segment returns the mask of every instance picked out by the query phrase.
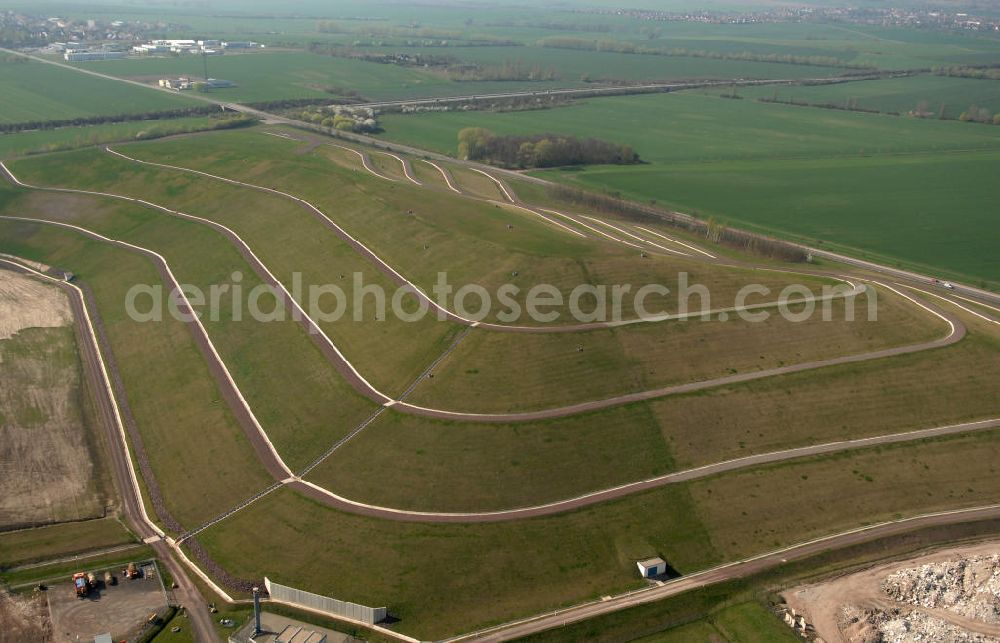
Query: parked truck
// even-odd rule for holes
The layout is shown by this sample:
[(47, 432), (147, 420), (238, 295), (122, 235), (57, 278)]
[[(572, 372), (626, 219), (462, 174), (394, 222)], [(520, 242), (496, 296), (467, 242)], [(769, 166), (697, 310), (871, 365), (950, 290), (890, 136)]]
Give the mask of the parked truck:
[(89, 594), (90, 587), (85, 573), (82, 572), (73, 573), (72, 579), (77, 598), (84, 598)]
[(139, 572), (137, 567), (134, 562), (130, 562), (127, 566), (123, 573), (127, 579), (134, 579), (139, 576)]

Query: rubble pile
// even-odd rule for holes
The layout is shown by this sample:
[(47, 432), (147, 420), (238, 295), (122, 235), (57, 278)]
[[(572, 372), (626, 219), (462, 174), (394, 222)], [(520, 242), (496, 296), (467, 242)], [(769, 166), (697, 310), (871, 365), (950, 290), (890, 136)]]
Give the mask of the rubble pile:
[(947, 641), (951, 643), (1000, 643), (1000, 639), (966, 630), (916, 609), (911, 610), (864, 608), (852, 605), (842, 606), (839, 625), (844, 638), (852, 643), (924, 643), (940, 641)]
[(991, 624), (1000, 624), (1000, 555), (972, 557), (925, 565), (897, 572), (887, 577), (882, 584), (882, 590), (890, 597), (900, 602), (920, 607), (947, 609), (963, 616)]

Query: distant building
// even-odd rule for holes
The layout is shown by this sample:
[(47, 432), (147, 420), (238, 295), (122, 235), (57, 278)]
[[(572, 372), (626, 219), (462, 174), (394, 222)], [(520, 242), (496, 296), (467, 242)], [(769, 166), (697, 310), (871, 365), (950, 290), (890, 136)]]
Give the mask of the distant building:
[(190, 79), (186, 77), (179, 77), (181, 78), (169, 79), (159, 79), (158, 83), (160, 87), (177, 90), (186, 90), (191, 88), (192, 84)]
[(222, 47), (226, 49), (246, 49), (259, 48), (264, 47), (260, 44), (255, 42), (249, 41), (243, 42), (239, 41), (231, 42), (227, 41), (222, 43)]
[(666, 573), (666, 562), (660, 558), (652, 558), (636, 562), (640, 575), (644, 578), (650, 578), (662, 575)]
[(91, 61), (100, 60), (121, 59), (126, 57), (126, 53), (118, 51), (66, 51), (63, 58), (68, 61)]
[(146, 43), (148, 44), (137, 45), (132, 48), (134, 52), (142, 54), (148, 54), (169, 53), (171, 50), (170, 45), (163, 44)]
[(200, 83), (203, 82), (205, 87), (209, 89), (229, 88), (238, 86), (236, 84), (228, 80), (210, 78), (204, 81), (196, 81)]

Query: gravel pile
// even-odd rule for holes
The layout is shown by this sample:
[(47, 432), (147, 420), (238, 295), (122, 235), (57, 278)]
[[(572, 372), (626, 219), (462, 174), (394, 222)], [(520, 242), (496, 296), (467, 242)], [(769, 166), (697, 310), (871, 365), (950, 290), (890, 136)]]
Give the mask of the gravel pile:
[(917, 609), (907, 611), (896, 609), (886, 610), (845, 605), (841, 610), (840, 627), (844, 638), (852, 643), (929, 643), (943, 641), (951, 643), (1000, 643), (1000, 639), (968, 631), (929, 615)]
[(959, 643), (997, 643), (1000, 639), (968, 631), (936, 618), (918, 610), (914, 610), (907, 614), (892, 618), (879, 625), (878, 629), (884, 643), (910, 643), (944, 641)]
[(928, 564), (894, 573), (883, 581), (882, 590), (894, 600), (914, 606), (947, 609), (963, 616), (991, 624), (1000, 624), (1000, 555), (972, 557), (938, 563)]

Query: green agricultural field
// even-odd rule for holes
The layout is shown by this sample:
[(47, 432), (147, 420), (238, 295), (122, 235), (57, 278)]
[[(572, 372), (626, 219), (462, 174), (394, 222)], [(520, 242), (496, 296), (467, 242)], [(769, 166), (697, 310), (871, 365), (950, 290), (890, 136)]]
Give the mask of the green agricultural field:
[[(779, 79), (822, 78), (839, 75), (845, 70), (834, 67), (717, 59), (693, 56), (668, 56), (631, 54), (529, 46), (525, 47), (472, 47), (455, 53), (461, 60), (475, 62), (485, 66), (502, 64), (507, 61), (523, 63), (527, 67), (553, 73), (557, 78), (557, 82), (537, 82), (524, 87), (543, 89), (554, 84), (561, 87), (574, 86), (586, 87), (588, 83), (607, 80), (650, 81), (693, 81), (742, 78), (747, 79)], [(441, 54), (439, 47), (405, 47), (402, 51), (432, 55)], [(641, 46), (690, 47), (697, 49), (699, 43), (672, 43), (668, 45), (648, 44), (642, 41)], [(482, 84), (463, 82), (455, 83), (457, 96), (485, 90), (461, 91), (463, 87)], [(373, 50), (389, 52), (398, 51), (399, 47), (382, 47)], [(564, 36), (568, 34), (552, 32), (544, 35)], [(490, 87), (496, 85), (499, 92), (500, 83), (491, 83)], [(594, 38), (592, 34), (584, 38), (590, 41)]]
[(0, 158), (6, 158), (85, 147), (117, 142), (123, 142), (210, 129), (220, 121), (210, 117), (189, 117), (149, 122), (141, 121), (79, 127), (70, 127), (0, 135)]
[(489, 113), (485, 112), (457, 112), (383, 116), (381, 122), (386, 131), (385, 137), (399, 142), (454, 155), (457, 150), (457, 132), (466, 127), (483, 127), (500, 134), (532, 134), (549, 132), (601, 139), (632, 146), (643, 160), (654, 166), (616, 168), (629, 173), (640, 170), (665, 172), (666, 165), (680, 162), (823, 157), (912, 152), (1000, 148), (1000, 128), (977, 127), (969, 124), (927, 121), (767, 104), (682, 92), (678, 93), (587, 99), (566, 107), (526, 112)]
[[(911, 111), (922, 111), (927, 113), (929, 118), (958, 119), (961, 114), (973, 105), (987, 109), (992, 113), (1000, 113), (1000, 83), (988, 80), (926, 75), (901, 78), (823, 85), (801, 85), (739, 88), (736, 93), (748, 99), (758, 98), (816, 104), (826, 104), (905, 114)], [(709, 89), (701, 93), (710, 93)]]
[(731, 643), (765, 643), (780, 642), (791, 643), (801, 640), (795, 633), (758, 602), (748, 602), (725, 608), (707, 618), (638, 639), (638, 643), (704, 643), (708, 641), (727, 641)]
[[(242, 102), (254, 102), (286, 99), (330, 97), (332, 103), (338, 93), (348, 89), (372, 100), (399, 98), (442, 96), (520, 90), (533, 87), (540, 88), (563, 87), (564, 83), (486, 82), (457, 83), (433, 71), (359, 61), (302, 52), (264, 52), (232, 54), (209, 58), (209, 76), (233, 81), (238, 87), (211, 91), (212, 98)], [(204, 75), (202, 58), (195, 56), (184, 57), (157, 57), (73, 63), (84, 68), (99, 64), (101, 72), (124, 78), (153, 83), (162, 77), (187, 75), (200, 78)]]
[[(548, 177), (573, 182), (595, 189), (611, 189), (633, 198), (653, 198), (673, 208), (790, 238), (895, 265), (914, 266), (925, 271), (961, 277), (975, 284), (996, 288), (1000, 280), (1000, 259), (992, 242), (997, 228), (991, 182), (1000, 167), (1000, 151), (960, 153), (929, 152), (896, 156), (881, 155), (859, 158), (827, 158), (799, 160), (730, 161), (715, 163), (677, 163), (666, 173), (651, 166), (625, 171), (610, 167), (595, 168), (577, 173), (548, 172)], [(984, 128), (956, 122), (955, 127)]]
[(569, 107), (529, 113), (454, 113), (386, 116), (383, 120), (389, 138), (454, 154), (458, 130), (472, 125), (486, 127), (501, 134), (554, 132), (587, 136), (599, 131), (602, 139), (632, 145), (649, 164), (640, 166), (605, 166), (576, 170), (548, 170), (537, 175), (601, 191), (606, 189), (642, 201), (654, 200), (680, 210), (814, 243), (823, 242), (854, 253), (959, 276), (974, 281), (1000, 281), (1000, 270), (988, 234), (968, 235), (967, 230), (993, 230), (991, 178), (994, 174), (1000, 142), (1000, 129), (972, 124), (801, 108), (685, 93), (681, 94), (594, 99)]
[(765, 609), (760, 603), (748, 602), (724, 609), (711, 617), (712, 624), (732, 643), (767, 643), (800, 641), (799, 637), (774, 614)]
[(6, 56), (0, 62), (0, 86), (4, 87), (0, 95), (0, 122), (9, 123), (44, 120), (55, 120), (104, 115), (130, 114), (192, 107), (202, 104), (187, 97), (148, 90), (105, 79), (77, 73), (71, 70), (12, 56)]
[(0, 570), (17, 566), (114, 546), (137, 542), (135, 537), (115, 518), (103, 518), (94, 520), (43, 527), (0, 534)]

